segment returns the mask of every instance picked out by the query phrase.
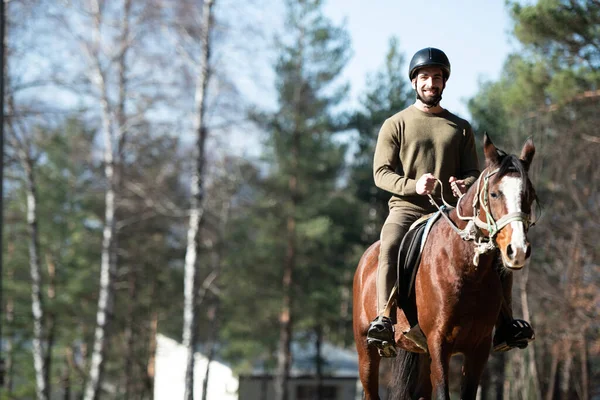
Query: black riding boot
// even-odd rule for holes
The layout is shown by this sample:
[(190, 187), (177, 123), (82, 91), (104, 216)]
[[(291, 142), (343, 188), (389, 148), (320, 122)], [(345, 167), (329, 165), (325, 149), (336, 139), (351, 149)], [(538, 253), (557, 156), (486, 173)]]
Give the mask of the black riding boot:
[(507, 351), (516, 348), (523, 349), (527, 347), (529, 342), (535, 340), (535, 334), (530, 324), (524, 320), (514, 319), (509, 323), (506, 323), (496, 330), (493, 340), (493, 345), (494, 351), (499, 352)]
[(397, 353), (395, 347), (394, 331), (392, 321), (387, 317), (380, 315), (373, 320), (370, 325), (367, 334), (367, 345), (374, 346), (378, 349), (380, 355), (383, 357), (395, 357)]
[(493, 340), (493, 347), (494, 351), (499, 352), (507, 351), (516, 348), (523, 349), (527, 347), (529, 342), (535, 339), (534, 331), (529, 323), (523, 320), (513, 319), (512, 308), (512, 273), (504, 274), (501, 273), (500, 275), (504, 297)]

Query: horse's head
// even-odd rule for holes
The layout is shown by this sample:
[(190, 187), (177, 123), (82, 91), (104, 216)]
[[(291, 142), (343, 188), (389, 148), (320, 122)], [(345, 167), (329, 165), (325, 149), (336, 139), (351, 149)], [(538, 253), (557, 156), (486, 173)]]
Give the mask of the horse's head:
[(535, 152), (535, 147), (531, 138), (527, 140), (522, 149), (520, 157), (507, 154), (497, 149), (485, 133), (484, 138), (484, 150), (486, 165), (479, 182), (480, 216), (481, 221), (486, 223), (490, 237), (494, 240), (501, 253), (504, 266), (514, 270), (521, 269), (531, 254), (531, 247), (526, 235), (530, 224), (532, 205), (536, 197), (532, 184), (528, 177), (528, 171)]

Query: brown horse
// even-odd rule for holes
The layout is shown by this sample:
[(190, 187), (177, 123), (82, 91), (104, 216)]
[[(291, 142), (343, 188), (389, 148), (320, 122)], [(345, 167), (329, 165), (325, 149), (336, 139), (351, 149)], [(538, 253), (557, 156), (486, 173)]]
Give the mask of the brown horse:
[[(503, 297), (500, 273), (522, 269), (532, 250), (526, 236), (530, 224), (529, 219), (535, 194), (527, 173), (536, 149), (530, 139), (526, 142), (519, 157), (502, 153), (484, 134), (484, 149), (486, 168), (448, 216), (455, 226), (442, 217), (432, 226), (425, 244), (415, 280), (414, 297), (416, 302), (418, 322), (427, 342), (428, 354), (403, 335), (410, 327), (404, 312), (396, 307), (396, 321), (395, 338), (399, 351), (395, 361), (400, 369), (395, 379), (400, 382), (399, 398), (449, 399), (448, 373), (450, 356), (460, 353), (464, 355), (462, 374), (461, 399), (475, 399), (479, 381), (490, 352), (493, 331), (502, 305)], [(378, 399), (378, 377), (380, 357), (376, 348), (367, 345), (366, 335), (369, 324), (377, 315), (376, 289), (375, 285), (380, 242), (376, 242), (362, 256), (355, 274), (353, 289), (353, 326), (359, 361), (359, 373), (366, 399)], [(498, 258), (502, 259), (503, 271), (498, 268)]]

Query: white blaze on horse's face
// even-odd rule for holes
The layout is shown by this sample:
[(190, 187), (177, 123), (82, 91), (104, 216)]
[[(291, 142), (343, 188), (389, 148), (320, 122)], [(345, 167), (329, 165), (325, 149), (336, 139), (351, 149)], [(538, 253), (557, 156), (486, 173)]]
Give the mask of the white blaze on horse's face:
[[(511, 230), (510, 243), (503, 249), (501, 249), (502, 256), (505, 266), (511, 269), (519, 269), (523, 268), (530, 254), (530, 243), (527, 241), (525, 223), (522, 221), (512, 221), (509, 225)], [(522, 212), (522, 201), (526, 183), (521, 177), (509, 176), (504, 176), (501, 181), (499, 186), (504, 198), (506, 210), (508, 214), (513, 213)]]

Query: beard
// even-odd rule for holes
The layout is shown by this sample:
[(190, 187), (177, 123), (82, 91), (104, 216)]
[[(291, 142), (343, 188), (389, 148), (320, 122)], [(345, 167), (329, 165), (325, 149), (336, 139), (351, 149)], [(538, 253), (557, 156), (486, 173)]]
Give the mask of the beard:
[(430, 107), (434, 107), (438, 105), (442, 98), (442, 96), (443, 88), (442, 90), (438, 90), (436, 94), (428, 96), (421, 96), (420, 90), (416, 90), (417, 98), (419, 100), (427, 106)]

